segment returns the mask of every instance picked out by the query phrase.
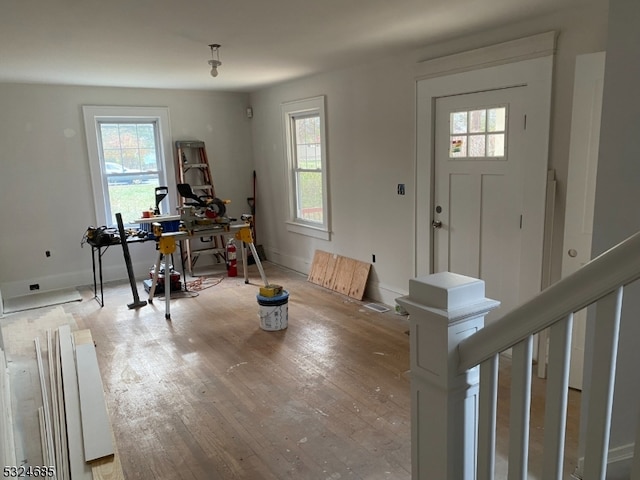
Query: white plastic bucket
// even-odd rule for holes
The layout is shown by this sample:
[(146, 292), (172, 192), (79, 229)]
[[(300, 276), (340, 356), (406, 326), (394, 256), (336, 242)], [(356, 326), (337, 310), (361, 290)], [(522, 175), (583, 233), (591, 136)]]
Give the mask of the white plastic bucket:
[(260, 328), (264, 330), (269, 331), (276, 331), (286, 329), (288, 326), (288, 299), (289, 295), (287, 291), (283, 291), (281, 294), (273, 297), (265, 297), (257, 294), (257, 297), (259, 308)]

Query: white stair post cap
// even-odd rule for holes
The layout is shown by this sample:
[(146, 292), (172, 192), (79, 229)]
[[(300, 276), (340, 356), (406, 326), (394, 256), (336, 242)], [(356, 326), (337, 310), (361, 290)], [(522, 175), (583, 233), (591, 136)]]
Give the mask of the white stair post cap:
[(419, 303), (434, 308), (444, 310), (455, 310), (485, 300), (485, 285), (484, 281), (474, 278), (450, 272), (442, 272), (434, 274), (410, 279), (409, 284), (409, 299), (414, 302)]

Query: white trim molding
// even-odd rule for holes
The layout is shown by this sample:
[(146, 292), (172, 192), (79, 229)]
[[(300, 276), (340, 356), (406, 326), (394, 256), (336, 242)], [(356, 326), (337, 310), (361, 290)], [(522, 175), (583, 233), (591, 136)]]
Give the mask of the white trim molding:
[(160, 138), (159, 149), (157, 153), (162, 164), (162, 169), (159, 175), (161, 184), (170, 185), (168, 196), (169, 207), (177, 206), (177, 195), (175, 185), (175, 173), (169, 111), (168, 107), (105, 106), (85, 105), (82, 107), (83, 113), (88, 156), (94, 196), (96, 219), (96, 226), (106, 225), (110, 227), (110, 219), (106, 219), (106, 205), (108, 193), (108, 186), (102, 172), (101, 161), (99, 151), (98, 128), (98, 122), (106, 120), (120, 121), (126, 118), (157, 122)]
[[(619, 469), (623, 471), (630, 471), (634, 455), (635, 443), (629, 444), (609, 449), (607, 456), (607, 470), (608, 472), (613, 469)], [(572, 479), (581, 480), (584, 475), (584, 469), (585, 457), (580, 457), (575, 471), (572, 475)]]
[[(286, 156), (286, 176), (288, 217), (285, 223), (288, 231), (294, 233), (308, 236), (324, 240), (330, 240), (330, 222), (327, 153), (326, 122), (325, 107), (326, 100), (325, 95), (281, 103), (284, 141)], [(297, 202), (298, 188), (296, 180), (296, 169), (297, 155), (294, 144), (295, 136), (292, 123), (297, 116), (318, 115), (320, 122), (320, 143), (322, 186), (322, 207), (323, 219), (322, 223), (309, 222), (299, 218), (297, 210)]]
[(415, 69), (415, 78), (418, 80), (448, 75), (495, 66), (554, 55), (556, 50), (556, 43), (558, 32), (552, 31), (545, 33), (505, 42), (460, 53), (426, 60), (419, 62)]

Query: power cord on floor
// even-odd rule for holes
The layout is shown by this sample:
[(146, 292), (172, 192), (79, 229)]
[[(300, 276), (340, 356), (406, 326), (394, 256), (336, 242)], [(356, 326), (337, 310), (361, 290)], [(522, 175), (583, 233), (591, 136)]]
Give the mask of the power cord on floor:
[(192, 291), (200, 291), (217, 285), (221, 283), (224, 279), (224, 277), (199, 277), (192, 281), (186, 282), (187, 290)]

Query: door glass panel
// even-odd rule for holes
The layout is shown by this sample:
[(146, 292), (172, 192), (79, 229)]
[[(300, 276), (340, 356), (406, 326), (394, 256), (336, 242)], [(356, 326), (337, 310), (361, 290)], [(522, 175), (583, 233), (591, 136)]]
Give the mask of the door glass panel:
[(505, 106), (500, 108), (493, 108), (488, 110), (488, 126), (487, 131), (492, 132), (505, 131), (506, 117), (506, 110)]
[(466, 157), (467, 147), (466, 143), (467, 137), (465, 136), (458, 136), (454, 137), (451, 137), (450, 150), (450, 158), (457, 158)]
[(492, 157), (504, 157), (505, 153), (505, 135), (501, 133), (502, 134), (491, 134), (487, 136), (487, 156)]
[(507, 109), (504, 105), (485, 108), (478, 108), (471, 110), (450, 112), (449, 159), (471, 158), (478, 159), (483, 158), (500, 159), (505, 160), (506, 152), (505, 137), (506, 139)]
[(467, 111), (463, 112), (455, 112), (451, 113), (451, 134), (463, 134), (467, 133)]
[(469, 157), (485, 157), (485, 135), (470, 135), (469, 138)]
[(486, 110), (475, 110), (469, 112), (469, 133), (484, 133), (486, 130)]

